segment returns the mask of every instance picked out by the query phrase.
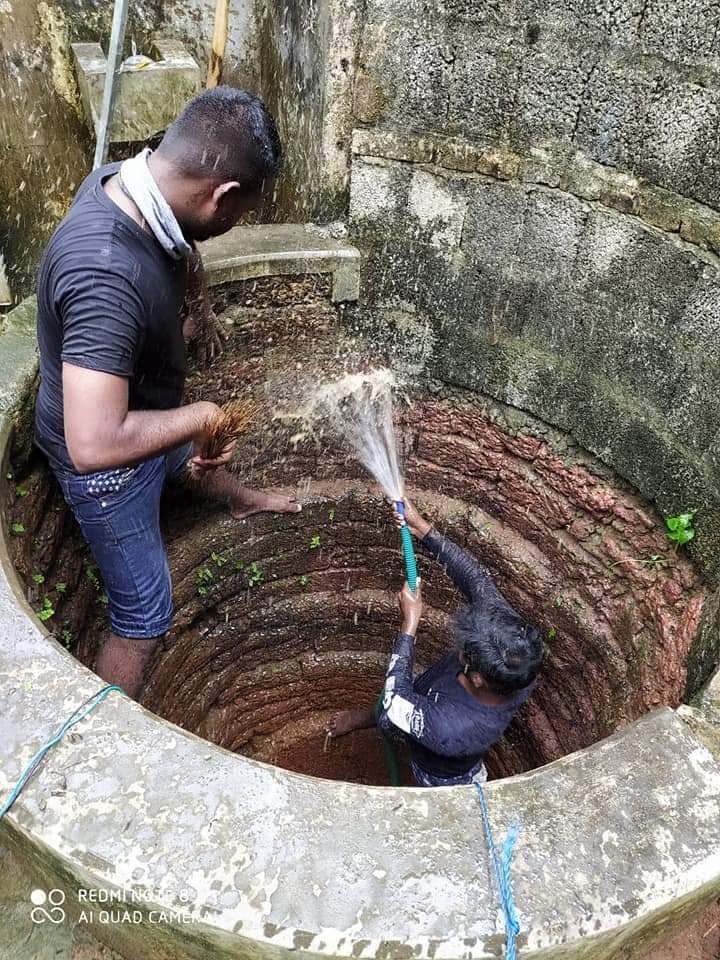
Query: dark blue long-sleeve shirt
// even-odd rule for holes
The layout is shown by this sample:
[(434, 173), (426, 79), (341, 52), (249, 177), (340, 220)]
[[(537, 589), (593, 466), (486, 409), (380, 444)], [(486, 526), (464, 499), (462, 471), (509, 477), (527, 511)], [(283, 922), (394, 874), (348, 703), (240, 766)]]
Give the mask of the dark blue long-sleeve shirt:
[[(444, 778), (456, 777), (476, 768), (483, 756), (500, 737), (530, 693), (534, 684), (520, 690), (498, 705), (483, 705), (456, 680), (463, 669), (456, 650), (450, 653), (413, 680), (415, 641), (411, 635), (400, 634), (395, 641), (386, 676), (384, 703), (377, 726), (389, 735), (401, 731), (409, 747), (414, 764), (433, 777)], [(496, 603), (507, 604), (488, 573), (471, 554), (432, 529), (421, 542), (442, 565), (470, 604), (482, 604), (491, 599)]]

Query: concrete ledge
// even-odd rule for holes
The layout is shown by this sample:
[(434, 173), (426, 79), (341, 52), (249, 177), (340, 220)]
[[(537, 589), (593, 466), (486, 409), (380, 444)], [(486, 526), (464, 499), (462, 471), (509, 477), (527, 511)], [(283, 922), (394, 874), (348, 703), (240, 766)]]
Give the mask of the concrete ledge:
[(38, 362), (36, 334), (36, 297), (29, 297), (6, 315), (0, 323), (0, 412), (13, 411), (26, 395), (37, 372)]
[[(137, 63), (124, 62), (119, 73), (110, 132), (110, 142), (144, 140), (165, 130), (187, 103), (201, 88), (200, 70), (194, 59), (177, 43), (172, 41), (156, 40), (152, 48), (157, 59), (146, 58)], [(104, 52), (98, 43), (73, 43), (72, 48), (79, 89), (88, 124), (92, 132), (96, 131), (101, 108), (107, 63)]]
[(295, 224), (238, 226), (224, 235), (199, 244), (203, 262), (211, 283), (215, 284), (264, 276), (321, 273), (331, 273), (333, 277), (332, 298), (333, 302), (354, 301), (359, 298), (360, 268), (360, 251), (346, 241), (333, 236), (334, 228)]
[[(29, 884), (63, 890), (68, 924), (80, 919), (79, 889), (122, 893), (127, 909), (141, 911), (142, 923), (90, 924), (97, 938), (133, 960), (169, 956), (176, 960), (290, 956), (459, 960), (491, 959), (501, 955), (503, 934), (474, 788), (404, 789), (365, 787), (299, 776), (231, 754), (154, 716), (125, 697), (113, 694), (49, 755), (0, 826), (0, 843), (20, 861)], [(515, 817), (523, 828), (513, 867), (514, 890), (523, 928), (519, 944), (523, 958), (610, 958), (678, 922), (720, 892), (720, 765), (675, 712), (662, 708), (595, 746), (525, 775), (491, 783), (486, 791), (498, 840)], [(48, 636), (21, 598), (4, 539), (0, 543), (0, 793), (5, 798), (31, 756), (69, 714), (103, 684)], [(21, 366), (30, 363), (35, 349), (28, 335)], [(7, 410), (21, 403), (22, 392), (6, 399)], [(21, 307), (20, 327), (28, 323), (30, 306)], [(152, 910), (165, 912), (165, 923), (153, 922)], [(11, 420), (5, 413), (2, 435), (7, 441)], [(7, 328), (11, 335), (19, 319), (11, 315)]]

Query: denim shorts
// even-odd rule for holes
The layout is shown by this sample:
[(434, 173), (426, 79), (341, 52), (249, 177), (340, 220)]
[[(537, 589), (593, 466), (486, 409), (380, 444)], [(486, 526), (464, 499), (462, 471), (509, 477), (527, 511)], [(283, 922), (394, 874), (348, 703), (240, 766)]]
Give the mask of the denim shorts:
[(180, 479), (186, 463), (192, 455), (192, 444), (187, 444), (136, 465), (80, 474), (67, 471), (56, 471), (56, 475), (66, 501), (74, 513), (100, 572), (108, 598), (109, 617), (113, 633), (121, 637), (140, 639), (157, 637), (165, 633), (171, 625), (173, 613), (171, 576), (161, 535), (159, 519), (161, 493), (166, 482)]

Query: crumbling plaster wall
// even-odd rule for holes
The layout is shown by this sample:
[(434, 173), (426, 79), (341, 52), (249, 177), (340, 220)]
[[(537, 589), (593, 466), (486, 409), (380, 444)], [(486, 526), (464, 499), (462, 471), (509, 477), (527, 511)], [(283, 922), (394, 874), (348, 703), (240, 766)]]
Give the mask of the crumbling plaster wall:
[[(258, 92), (259, 78), (259, 67), (257, 49), (256, 0), (232, 0), (229, 13), (227, 43), (223, 65), (223, 82)], [(212, 42), (216, 5), (215, 0), (163, 0), (162, 30), (182, 42), (188, 51), (200, 65), (205, 76)]]
[[(92, 145), (81, 111), (69, 44), (76, 41), (97, 41), (108, 46), (113, 4), (104, 0), (0, 0), (0, 249), (5, 253), (11, 290), (17, 299), (31, 291), (37, 262), (50, 233), (66, 211), (77, 187), (91, 167)], [(132, 4), (126, 37), (140, 47), (160, 24), (161, 0), (143, 0)]]

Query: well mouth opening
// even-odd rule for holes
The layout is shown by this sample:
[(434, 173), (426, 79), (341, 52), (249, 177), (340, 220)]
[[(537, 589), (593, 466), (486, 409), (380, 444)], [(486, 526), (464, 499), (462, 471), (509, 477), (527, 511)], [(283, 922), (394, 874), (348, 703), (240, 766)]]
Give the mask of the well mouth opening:
[[(300, 773), (364, 783), (387, 784), (380, 746), (375, 731), (361, 731), (327, 744), (324, 726), (335, 711), (376, 700), (399, 619), (395, 596), (403, 578), (399, 546), (386, 506), (357, 465), (309, 440), (292, 443), (274, 428), (241, 439), (235, 465), (249, 484), (296, 488), (306, 504), (301, 515), (260, 515), (238, 523), (222, 507), (203, 503), (182, 489), (168, 492), (162, 516), (174, 585), (175, 623), (154, 660), (143, 699), (146, 708), (226, 748)], [(659, 518), (627, 485), (556, 432), (520, 412), (438, 384), (412, 385), (412, 403), (397, 410), (409, 491), (442, 532), (470, 548), (491, 571), (508, 600), (546, 633), (546, 662), (536, 693), (486, 760), (491, 778), (519, 773), (586, 746), (659, 704), (677, 705), (684, 690), (686, 656), (696, 632), (704, 596), (701, 578), (667, 543)], [(14, 557), (31, 601), (55, 636), (90, 666), (107, 625), (103, 589), (77, 528), (45, 466), (24, 447), (21, 423), (14, 453), (14, 494), (9, 509)], [(209, 371), (191, 376), (187, 397), (223, 400), (263, 392), (281, 370), (310, 370), (319, 358), (337, 355), (337, 331), (353, 329), (328, 303), (324, 280), (256, 281), (221, 292), (218, 303), (230, 333), (227, 352)], [(418, 667), (428, 666), (452, 643), (448, 617), (462, 601), (442, 571), (420, 553), (426, 610), (418, 640)]]

